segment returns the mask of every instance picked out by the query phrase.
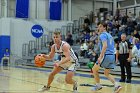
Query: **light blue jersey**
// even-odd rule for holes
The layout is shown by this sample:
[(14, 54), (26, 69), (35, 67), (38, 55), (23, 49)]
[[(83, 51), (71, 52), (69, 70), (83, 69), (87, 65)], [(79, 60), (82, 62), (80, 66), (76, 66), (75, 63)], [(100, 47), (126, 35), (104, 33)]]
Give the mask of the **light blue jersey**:
[(100, 37), (100, 51), (101, 51), (103, 46), (103, 42), (106, 41), (107, 43), (107, 48), (105, 54), (115, 54), (115, 52), (114, 48), (115, 48), (114, 44), (114, 40), (112, 36), (108, 33), (107, 32), (103, 32), (101, 33), (99, 39)]
[[(107, 69), (113, 69), (115, 66), (115, 49), (113, 48), (115, 48), (114, 44), (114, 40), (112, 36), (108, 33), (107, 32), (103, 32), (101, 33), (99, 39), (100, 37), (100, 51), (101, 51), (103, 46), (103, 42), (106, 41), (107, 43), (107, 48), (105, 54), (102, 59), (100, 66)], [(98, 62), (95, 63), (98, 64)]]

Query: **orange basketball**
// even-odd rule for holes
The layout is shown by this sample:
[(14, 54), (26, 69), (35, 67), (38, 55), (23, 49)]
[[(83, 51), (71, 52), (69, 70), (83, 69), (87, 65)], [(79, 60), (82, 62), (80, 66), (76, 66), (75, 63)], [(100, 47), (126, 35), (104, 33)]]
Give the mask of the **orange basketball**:
[(35, 58), (35, 65), (38, 67), (43, 67), (45, 65), (46, 59), (43, 55), (45, 54), (38, 54)]

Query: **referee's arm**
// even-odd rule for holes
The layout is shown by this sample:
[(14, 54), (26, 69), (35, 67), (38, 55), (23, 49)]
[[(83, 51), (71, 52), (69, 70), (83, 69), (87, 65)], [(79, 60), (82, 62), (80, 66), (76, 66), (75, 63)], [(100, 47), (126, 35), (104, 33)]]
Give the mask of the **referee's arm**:
[(128, 60), (127, 58), (128, 62), (131, 62), (132, 56), (132, 45), (129, 41), (128, 43), (129, 55)]

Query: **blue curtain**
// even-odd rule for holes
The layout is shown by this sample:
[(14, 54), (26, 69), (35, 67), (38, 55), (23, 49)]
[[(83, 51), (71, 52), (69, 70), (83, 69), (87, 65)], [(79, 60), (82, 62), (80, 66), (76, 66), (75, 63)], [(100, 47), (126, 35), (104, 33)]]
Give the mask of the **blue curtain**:
[(49, 0), (49, 5), (50, 3), (49, 8), (49, 12), (50, 16), (49, 16), (51, 20), (61, 20), (61, 14), (62, 4), (62, 0)]
[(29, 0), (16, 0), (16, 17), (19, 18), (28, 18), (29, 6)]

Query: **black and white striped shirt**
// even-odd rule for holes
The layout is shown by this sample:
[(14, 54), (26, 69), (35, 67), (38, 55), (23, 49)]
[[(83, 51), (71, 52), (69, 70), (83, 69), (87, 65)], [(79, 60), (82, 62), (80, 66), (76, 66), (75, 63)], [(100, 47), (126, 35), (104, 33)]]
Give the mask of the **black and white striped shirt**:
[(128, 54), (130, 49), (132, 49), (131, 43), (127, 41), (122, 41), (117, 45), (117, 49), (119, 52), (119, 54)]

